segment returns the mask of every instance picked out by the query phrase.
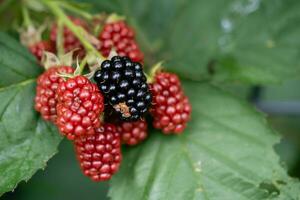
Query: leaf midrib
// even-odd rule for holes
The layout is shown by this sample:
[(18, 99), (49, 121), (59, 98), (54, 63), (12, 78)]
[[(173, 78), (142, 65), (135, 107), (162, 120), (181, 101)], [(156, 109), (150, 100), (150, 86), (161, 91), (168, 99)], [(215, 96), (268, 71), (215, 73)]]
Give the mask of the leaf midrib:
[(8, 89), (14, 88), (15, 87), (19, 87), (17, 86), (22, 87), (23, 87), (27, 85), (36, 81), (36, 78), (32, 78), (30, 79), (29, 79), (16, 83), (6, 86), (0, 87), (0, 92), (2, 92)]
[(157, 169), (154, 164), (155, 163), (156, 163), (155, 161), (157, 161), (160, 155), (160, 151), (162, 147), (161, 140), (159, 140), (159, 145), (156, 152), (154, 157), (154, 162), (153, 160), (152, 165), (150, 171), (150, 172), (145, 185), (146, 185), (146, 186), (143, 191), (142, 194), (142, 199), (148, 199), (145, 197), (149, 196), (149, 194), (151, 190), (152, 183), (154, 182), (155, 176), (154, 178), (155, 173), (157, 170)]

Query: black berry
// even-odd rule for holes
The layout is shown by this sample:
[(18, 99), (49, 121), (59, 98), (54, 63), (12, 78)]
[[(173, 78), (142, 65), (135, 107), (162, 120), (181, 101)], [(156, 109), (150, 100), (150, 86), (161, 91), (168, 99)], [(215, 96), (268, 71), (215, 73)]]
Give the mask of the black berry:
[(118, 114), (121, 120), (128, 121), (135, 121), (140, 120), (143, 116), (148, 110), (152, 100), (152, 96), (150, 92), (149, 88), (146, 82), (147, 80), (145, 74), (144, 76), (142, 65), (139, 63), (133, 62), (127, 57), (114, 56), (111, 60), (105, 60), (101, 65), (101, 69), (97, 71), (94, 76), (94, 80), (96, 81), (99, 88), (102, 92), (104, 94), (107, 106), (113, 107), (114, 112)]

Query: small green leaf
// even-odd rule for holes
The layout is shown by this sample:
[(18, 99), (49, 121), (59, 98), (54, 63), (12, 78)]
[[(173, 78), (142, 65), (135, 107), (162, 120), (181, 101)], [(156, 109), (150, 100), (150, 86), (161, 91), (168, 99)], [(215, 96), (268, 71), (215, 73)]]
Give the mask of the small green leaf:
[(241, 200), (256, 199), (298, 199), (300, 186), (298, 182), (289, 178), (284, 169), (280, 166), (278, 158), (274, 151), (273, 146), (279, 141), (279, 137), (268, 126), (263, 116), (241, 100), (215, 87), (205, 84), (186, 82), (185, 87), (192, 101), (193, 109), (192, 120), (188, 125), (187, 129), (181, 136), (165, 136), (158, 131), (152, 131), (150, 137), (145, 143), (133, 148), (124, 148), (124, 159), (119, 173), (113, 178), (109, 195), (115, 200), (163, 199), (168, 200), (182, 199), (186, 200), (197, 199), (237, 199)]
[(38, 113), (34, 110), (35, 82), (35, 78), (42, 69), (34, 61), (32, 56), (19, 44), (7, 35), (0, 33), (0, 48), (1, 52), (0, 59), (0, 69), (1, 73), (0, 88), (0, 178), (0, 196), (5, 192), (13, 190), (19, 182), (23, 180), (27, 181), (37, 170), (45, 167), (48, 160), (56, 153), (58, 144), (62, 140), (54, 126), (42, 120)]

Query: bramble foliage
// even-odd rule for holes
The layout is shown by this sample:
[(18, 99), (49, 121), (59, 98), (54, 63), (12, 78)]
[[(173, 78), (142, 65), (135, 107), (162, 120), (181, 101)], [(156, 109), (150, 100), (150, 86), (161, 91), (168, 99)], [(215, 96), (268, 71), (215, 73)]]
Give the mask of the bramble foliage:
[[(237, 1), (233, 0), (191, 0), (187, 1), (175, 0), (149, 0), (137, 1), (125, 0), (121, 1), (113, 0), (109, 1), (87, 0), (86, 3), (92, 3), (95, 11), (117, 12), (126, 16), (128, 21), (135, 27), (139, 41), (145, 54), (146, 66), (163, 59), (168, 70), (175, 72), (183, 79), (184, 87), (193, 105), (192, 120), (182, 136), (166, 136), (157, 131), (151, 130), (147, 141), (136, 147), (123, 149), (124, 159), (120, 170), (112, 180), (109, 195), (114, 200), (167, 199), (296, 199), (300, 198), (300, 183), (290, 178), (280, 164), (273, 147), (281, 138), (269, 127), (264, 116), (243, 100), (218, 87), (219, 83), (235, 81), (259, 84), (279, 82), (300, 75), (299, 53), (300, 45), (299, 39), (300, 29), (296, 24), (300, 18), (300, 2), (296, 0)], [(33, 108), (33, 100), (35, 93), (35, 81), (41, 70), (27, 50), (6, 34), (0, 33), (0, 68), (1, 72), (0, 91), (0, 195), (15, 188), (20, 181), (29, 179), (37, 170), (45, 167), (46, 163), (56, 151), (61, 139), (55, 128), (42, 120)]]

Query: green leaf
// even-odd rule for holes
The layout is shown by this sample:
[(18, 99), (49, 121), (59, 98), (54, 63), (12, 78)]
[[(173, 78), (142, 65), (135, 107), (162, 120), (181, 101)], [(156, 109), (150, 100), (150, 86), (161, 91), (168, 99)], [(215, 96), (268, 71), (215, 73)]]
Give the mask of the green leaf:
[(273, 146), (279, 141), (279, 136), (272, 131), (268, 126), (264, 117), (243, 101), (215, 87), (207, 84), (198, 84), (186, 81), (185, 86), (187, 93), (191, 98), (193, 107), (192, 121), (188, 125), (187, 129), (181, 136), (165, 136), (158, 131), (152, 131), (149, 139), (142, 145), (132, 148), (124, 148), (124, 159), (119, 173), (113, 178), (109, 194), (113, 200), (158, 199), (183, 199), (187, 200), (194, 199), (237, 199), (241, 200), (256, 199), (298, 199), (300, 186), (298, 182), (289, 178), (284, 169), (280, 166), (278, 157), (274, 152)]
[(0, 68), (1, 72), (0, 87), (8, 86), (23, 81), (37, 77), (41, 72), (42, 68), (37, 65), (34, 57), (30, 54), (26, 48), (22, 46), (16, 41), (12, 38), (6, 34), (0, 31)]
[(0, 180), (0, 196), (6, 192), (14, 189), (19, 182), (23, 180), (27, 181), (37, 170), (45, 167), (47, 162), (56, 152), (57, 147), (61, 139), (55, 127), (43, 121), (34, 109), (35, 83), (35, 78), (42, 69), (34, 61), (33, 57), (19, 44), (7, 35), (0, 33), (0, 69), (1, 73), (0, 90)]
[(211, 72), (215, 72), (213, 78), (218, 81), (230, 81), (235, 80), (253, 83), (264, 83), (277, 82), (299, 76), (300, 72), (300, 60), (299, 53), (300, 43), (298, 39), (300, 32), (299, 24), (300, 18), (300, 2), (296, 0), (214, 0), (193, 0), (187, 1), (175, 0), (152, 0), (134, 1), (130, 0), (116, 1), (104, 1), (88, 0), (98, 5), (96, 9), (120, 12), (126, 16), (131, 24), (135, 26), (139, 41), (146, 54), (146, 59), (152, 63), (165, 59), (167, 68), (191, 80), (202, 80), (210, 77)]

